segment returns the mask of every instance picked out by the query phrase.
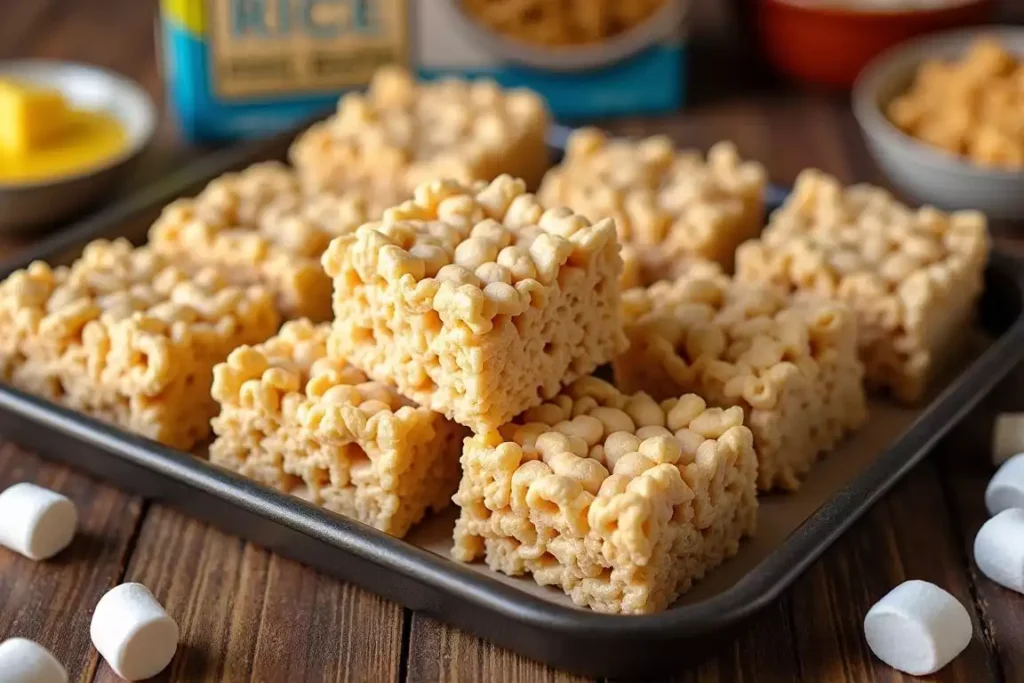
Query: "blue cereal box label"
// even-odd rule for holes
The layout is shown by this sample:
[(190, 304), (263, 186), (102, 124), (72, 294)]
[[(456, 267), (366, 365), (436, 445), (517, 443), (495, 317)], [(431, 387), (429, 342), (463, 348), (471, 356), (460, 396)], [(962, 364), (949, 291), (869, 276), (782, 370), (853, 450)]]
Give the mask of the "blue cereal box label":
[(378, 67), (397, 62), (425, 78), (447, 76), (488, 77), (506, 86), (530, 87), (545, 97), (554, 115), (564, 120), (631, 113), (674, 110), (682, 105), (684, 80), (684, 3), (677, 0), (335, 0), (161, 0), (161, 26), (164, 72), (170, 100), (185, 135), (193, 140), (250, 137), (292, 127), (318, 113), (328, 112), (343, 91), (364, 86)]

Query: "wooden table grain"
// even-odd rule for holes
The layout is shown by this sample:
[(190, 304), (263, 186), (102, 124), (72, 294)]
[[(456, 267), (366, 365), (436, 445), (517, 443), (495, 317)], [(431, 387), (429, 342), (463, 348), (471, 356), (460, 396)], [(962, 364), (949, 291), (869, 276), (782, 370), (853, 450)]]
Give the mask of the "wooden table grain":
[[(543, 681), (562, 682), (585, 680), (558, 672), (202, 524), (179, 512), (120, 491), (9, 444), (0, 444), (0, 488), (27, 479), (66, 493), (79, 505), (82, 529), (70, 549), (51, 562), (34, 563), (9, 553), (0, 553), (0, 638), (18, 635), (38, 640), (56, 653), (76, 681), (117, 681), (89, 643), (88, 626), (93, 607), (104, 591), (125, 580), (141, 581), (150, 587), (181, 625), (181, 647), (170, 667), (155, 680), (289, 683), (301, 681), (404, 682)], [(968, 650), (930, 680), (978, 683), (1024, 683), (1024, 598), (986, 581), (971, 560), (971, 541), (985, 518), (983, 491), (991, 470), (987, 456), (993, 415), (1000, 410), (1024, 409), (1020, 370), (998, 388), (936, 451), (837, 542), (795, 585), (704, 662), (678, 670), (674, 681), (695, 683), (791, 681), (849, 683), (910, 680), (875, 660), (867, 650), (860, 627), (867, 608), (897, 583), (910, 578), (930, 580), (948, 589), (969, 608), (976, 631)], [(753, 81), (745, 65), (696, 50), (694, 103), (684, 114), (610, 122), (606, 126), (625, 135), (665, 132), (681, 143), (704, 147), (721, 138), (735, 139), (743, 154), (765, 162), (774, 181), (788, 184), (804, 167), (817, 166), (848, 180), (884, 181), (866, 154), (844, 96), (807, 93)], [(154, 42), (154, 0), (37, 0), (0, 5), (0, 59), (29, 56), (80, 60), (115, 69), (139, 81), (160, 103), (164, 101)], [(172, 127), (165, 119), (156, 142), (124, 191), (151, 179), (198, 152), (177, 144)], [(696, 3), (705, 41), (728, 41), (729, 27), (723, 4), (702, 0)], [(1007, 226), (1000, 228), (998, 247), (1022, 253), (1024, 242)], [(0, 241), (0, 256), (11, 255), (30, 238)], [(1005, 3), (1020, 19), (1021, 5)]]

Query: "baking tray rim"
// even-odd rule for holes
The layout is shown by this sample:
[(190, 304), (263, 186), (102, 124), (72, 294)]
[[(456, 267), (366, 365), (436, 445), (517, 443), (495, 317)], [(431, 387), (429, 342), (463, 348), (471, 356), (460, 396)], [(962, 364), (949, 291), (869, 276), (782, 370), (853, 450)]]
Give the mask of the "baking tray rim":
[[(699, 602), (680, 605), (652, 615), (611, 615), (555, 603), (472, 570), (462, 564), (295, 497), (261, 485), (193, 455), (169, 448), (0, 382), (0, 409), (97, 447), (151, 472), (176, 480), (327, 545), (410, 578), (426, 586), (542, 632), (574, 636), (636, 640), (678, 639), (711, 634), (732, 627), (771, 603), (884, 494), (913, 467), (1024, 357), (1024, 313), (1022, 309), (1017, 319), (938, 394), (888, 448), (881, 452), (874, 462), (812, 513), (771, 553), (728, 589)], [(192, 172), (197, 169), (216, 174), (257, 159), (259, 152), (285, 136), (278, 136), (262, 143), (224, 150), (204, 157), (44, 242), (13, 264), (0, 266), (0, 276), (93, 237), (109, 236), (113, 226), (136, 213), (182, 195), (183, 189), (198, 182)], [(1024, 264), (1010, 255), (992, 252), (989, 267), (1010, 279), (1024, 302)], [(771, 185), (765, 203), (771, 208), (786, 191)], [(563, 147), (566, 128), (553, 128), (553, 147)]]
[[(700, 602), (677, 606), (653, 615), (610, 615), (554, 603), (474, 571), (457, 562), (287, 494), (263, 486), (191, 454), (175, 450), (0, 383), (0, 409), (98, 447), (158, 474), (173, 478), (334, 547), (527, 625), (548, 631), (643, 638), (684, 637), (723, 630), (754, 614), (771, 602), (932, 448), (988, 391), (1024, 353), (1024, 318), (1019, 319), (968, 366), (906, 429), (903, 435), (864, 471), (816, 510), (775, 550), (728, 589)], [(1024, 297), (1024, 275), (1009, 270), (1017, 259), (994, 253), (992, 265), (1011, 277)]]

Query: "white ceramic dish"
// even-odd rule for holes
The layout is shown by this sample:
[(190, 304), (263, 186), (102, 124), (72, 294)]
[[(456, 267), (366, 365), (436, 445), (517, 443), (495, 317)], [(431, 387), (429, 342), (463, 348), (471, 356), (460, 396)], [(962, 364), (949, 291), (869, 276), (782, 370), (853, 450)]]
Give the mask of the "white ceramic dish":
[(853, 109), (872, 155), (896, 187), (919, 201), (947, 209), (978, 209), (995, 219), (1024, 220), (1024, 172), (979, 167), (969, 160), (930, 146), (905, 134), (889, 121), (883, 112), (886, 105), (909, 86), (918, 66), (926, 59), (954, 59), (962, 56), (974, 40), (984, 35), (996, 37), (1010, 51), (1024, 58), (1024, 28), (989, 26), (941, 33), (913, 40), (883, 53), (867, 67), (858, 79), (853, 89)]
[(0, 233), (52, 228), (81, 213), (99, 200), (106, 190), (110, 190), (129, 162), (138, 156), (153, 137), (158, 118), (156, 108), (147, 93), (129, 79), (98, 67), (65, 62), (42, 60), (0, 61), (0, 78), (8, 78), (59, 89), (75, 109), (106, 111), (118, 119), (127, 132), (128, 144), (121, 154), (83, 171), (36, 182), (14, 183), (0, 183)]

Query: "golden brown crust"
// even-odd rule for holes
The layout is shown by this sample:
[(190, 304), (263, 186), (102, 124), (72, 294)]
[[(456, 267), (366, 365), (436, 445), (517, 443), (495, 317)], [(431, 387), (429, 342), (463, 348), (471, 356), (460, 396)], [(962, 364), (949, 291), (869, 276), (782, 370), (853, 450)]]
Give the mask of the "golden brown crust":
[(612, 613), (647, 613), (662, 610), (713, 567), (737, 552), (740, 539), (755, 530), (757, 506), (755, 485), (757, 464), (750, 431), (742, 425), (742, 409), (707, 408), (703, 400), (692, 394), (658, 403), (645, 394), (625, 395), (606, 382), (590, 377), (576, 381), (554, 400), (531, 409), (499, 431), (467, 439), (462, 458), (463, 478), (454, 500), (462, 509), (455, 530), (454, 558), (469, 562), (484, 555), (491, 568), (513, 575), (530, 573), (539, 584), (560, 586), (577, 604)]

